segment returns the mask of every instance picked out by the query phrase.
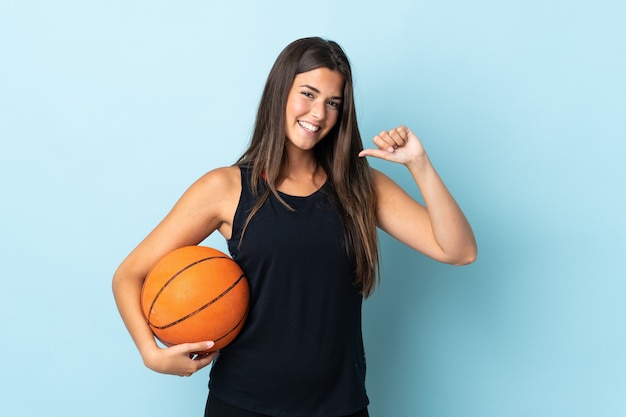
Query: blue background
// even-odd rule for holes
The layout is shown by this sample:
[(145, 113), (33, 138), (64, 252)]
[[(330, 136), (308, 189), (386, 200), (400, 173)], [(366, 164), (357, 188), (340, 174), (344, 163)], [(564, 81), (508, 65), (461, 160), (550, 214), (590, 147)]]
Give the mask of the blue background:
[[(403, 417), (626, 416), (626, 290), (624, 198), (626, 140), (626, 7), (622, 1), (494, 0), (385, 1), (377, 2), (322, 0), (304, 3), (281, 1), (20, 1), (0, 0), (0, 187), (1, 337), (2, 416), (143, 416), (202, 415), (207, 388), (208, 368), (188, 379), (161, 375), (145, 368), (117, 313), (110, 288), (112, 273), (128, 252), (154, 227), (188, 186), (207, 170), (234, 162), (247, 145), (264, 80), (277, 54), (295, 38), (318, 35), (336, 40), (346, 49), (355, 70), (357, 107), (366, 144), (378, 131), (406, 123), (421, 137), (433, 162), (471, 221), (479, 243), (479, 261), (465, 268), (437, 264), (381, 234), (383, 276), (380, 290), (364, 304), (371, 415)], [(420, 197), (404, 168), (380, 161), (371, 163)], [(213, 235), (205, 244), (225, 249), (223, 239)]]

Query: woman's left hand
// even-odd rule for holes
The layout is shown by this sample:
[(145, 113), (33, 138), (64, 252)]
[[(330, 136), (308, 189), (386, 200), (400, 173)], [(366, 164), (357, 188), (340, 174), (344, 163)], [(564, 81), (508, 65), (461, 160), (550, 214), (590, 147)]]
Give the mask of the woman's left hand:
[(372, 139), (378, 149), (365, 149), (359, 153), (359, 157), (370, 156), (398, 163), (405, 164), (422, 159), (426, 156), (425, 151), (421, 142), (417, 136), (406, 126), (400, 126), (396, 128), (388, 131), (383, 131)]

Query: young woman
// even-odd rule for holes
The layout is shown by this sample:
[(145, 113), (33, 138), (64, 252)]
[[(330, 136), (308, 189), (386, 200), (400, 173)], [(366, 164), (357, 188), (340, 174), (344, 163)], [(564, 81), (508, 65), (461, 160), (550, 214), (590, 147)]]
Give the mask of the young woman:
[[(430, 162), (418, 137), (404, 125), (381, 133), (373, 138), (375, 149), (363, 149), (356, 118), (350, 64), (339, 44), (318, 38), (304, 38), (291, 43), (280, 54), (270, 72), (263, 93), (250, 146), (235, 165), (212, 170), (195, 182), (156, 228), (124, 260), (113, 277), (113, 291), (121, 315), (148, 368), (161, 373), (188, 376), (212, 362), (206, 417), (256, 416), (318, 417), (367, 416), (368, 398), (365, 391), (365, 360), (361, 330), (361, 301), (374, 290), (378, 265), (377, 227), (412, 248), (438, 261), (458, 265), (474, 262), (477, 248), (470, 225)], [(245, 272), (251, 289), (251, 305), (246, 325), (234, 342), (217, 354), (197, 356), (191, 353), (212, 347), (212, 341), (159, 348), (142, 315), (139, 301), (143, 280), (153, 265), (168, 252), (186, 245), (197, 245), (216, 230), (227, 240), (230, 253)], [(388, 177), (368, 166), (366, 155), (405, 165), (423, 195), (425, 206), (418, 203)]]

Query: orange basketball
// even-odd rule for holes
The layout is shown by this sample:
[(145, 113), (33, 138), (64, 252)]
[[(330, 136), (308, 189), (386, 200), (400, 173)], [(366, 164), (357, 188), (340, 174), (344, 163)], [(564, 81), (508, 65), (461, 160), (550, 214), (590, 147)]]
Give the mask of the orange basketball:
[(202, 246), (189, 246), (177, 249), (163, 257), (148, 274), (144, 283), (141, 296), (141, 306), (145, 317), (155, 336), (167, 346), (191, 342), (214, 341), (215, 345), (210, 351), (219, 350), (231, 342), (241, 330), (247, 315), (249, 299), (249, 287), (242, 270), (229, 256), (215, 249)]

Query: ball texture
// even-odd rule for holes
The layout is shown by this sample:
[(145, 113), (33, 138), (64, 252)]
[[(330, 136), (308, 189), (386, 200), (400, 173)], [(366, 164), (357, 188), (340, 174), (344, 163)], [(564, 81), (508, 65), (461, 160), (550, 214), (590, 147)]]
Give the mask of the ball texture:
[(229, 256), (218, 250), (203, 246), (187, 246), (175, 250), (163, 257), (151, 270), (145, 280), (141, 296), (141, 305), (144, 316), (156, 337), (167, 346), (193, 342), (214, 341), (216, 345), (208, 351), (217, 351), (232, 342), (241, 329), (247, 316), (249, 300), (249, 289), (247, 281), (242, 270)]

